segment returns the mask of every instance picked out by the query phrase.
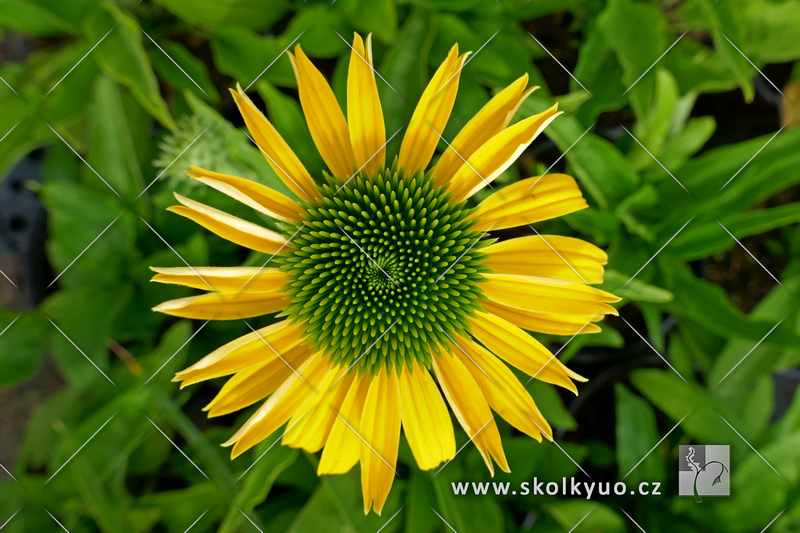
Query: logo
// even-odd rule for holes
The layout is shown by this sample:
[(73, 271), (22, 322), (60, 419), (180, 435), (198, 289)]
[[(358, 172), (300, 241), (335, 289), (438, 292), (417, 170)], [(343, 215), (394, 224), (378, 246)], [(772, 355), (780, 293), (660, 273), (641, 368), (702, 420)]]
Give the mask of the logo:
[(681, 445), (679, 461), (679, 496), (694, 496), (698, 503), (703, 501), (701, 496), (730, 496), (730, 453), (728, 445)]

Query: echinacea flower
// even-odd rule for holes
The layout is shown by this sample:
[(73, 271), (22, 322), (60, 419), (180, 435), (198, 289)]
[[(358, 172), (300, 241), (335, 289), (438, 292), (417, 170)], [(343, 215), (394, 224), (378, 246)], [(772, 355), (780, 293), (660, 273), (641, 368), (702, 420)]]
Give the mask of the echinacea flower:
[(426, 471), (451, 459), (456, 453), (454, 430), (447, 404), (493, 474), (494, 464), (509, 471), (492, 410), (518, 430), (538, 440), (552, 438), (552, 431), (530, 395), (507, 364), (535, 378), (577, 392), (574, 381), (583, 381), (525, 330), (560, 335), (599, 332), (596, 324), (619, 298), (588, 285), (602, 282), (606, 253), (576, 238), (536, 235), (495, 242), (489, 231), (525, 225), (571, 213), (587, 206), (573, 178), (560, 173), (528, 178), (494, 192), (476, 206), (470, 197), (493, 182), (557, 115), (556, 106), (508, 126), (523, 100), (531, 93), (525, 75), (494, 96), (463, 128), (433, 166), (429, 166), (453, 107), (465, 58), (455, 45), (422, 94), (393, 164), (387, 165), (385, 127), (372, 64), (371, 40), (354, 36), (347, 83), (347, 118), (327, 82), (298, 46), (291, 59), (298, 82), (300, 102), (313, 140), (331, 172), (315, 181), (269, 121), (240, 89), (231, 91), (252, 136), (274, 170), (297, 198), (293, 199), (253, 181), (194, 167), (188, 175), (281, 222), (278, 233), (178, 195), (174, 211), (229, 241), (272, 256), (263, 268), (237, 267), (158, 268), (154, 281), (208, 290), (207, 294), (165, 302), (154, 309), (171, 315), (196, 319), (240, 319), (279, 312), (278, 321), (222, 346), (176, 376), (182, 387), (217, 377), (232, 376), (206, 409), (213, 418), (264, 402), (226, 444), (238, 456), (286, 425), (281, 443), (313, 452), (322, 451), (317, 474), (345, 473), (360, 461), (364, 509), (382, 510), (394, 479), (401, 426), (418, 466)]

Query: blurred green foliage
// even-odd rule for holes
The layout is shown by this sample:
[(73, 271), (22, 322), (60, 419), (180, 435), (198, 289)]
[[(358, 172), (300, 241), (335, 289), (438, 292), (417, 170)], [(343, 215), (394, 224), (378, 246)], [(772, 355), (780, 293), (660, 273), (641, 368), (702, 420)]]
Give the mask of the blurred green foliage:
[[(800, 3), (794, 0), (652, 1), (624, 0), (339, 0), (333, 3), (297, 0), (117, 0), (5, 0), (0, 3), (0, 35), (26, 35), (33, 49), (19, 61), (0, 64), (0, 135), (0, 176), (34, 148), (49, 146), (37, 192), (48, 210), (47, 258), (59, 281), (37, 310), (0, 310), (0, 368), (0, 387), (29, 379), (49, 353), (66, 382), (31, 419), (11, 478), (0, 483), (0, 517), (9, 532), (59, 531), (48, 510), (70, 531), (139, 532), (196, 530), (288, 532), (333, 531), (422, 533), (448, 530), (433, 508), (459, 533), (514, 531), (576, 531), (622, 532), (634, 528), (621, 506), (648, 532), (759, 531), (784, 509), (769, 531), (797, 531), (800, 511), (800, 395), (776, 418), (774, 374), (800, 363), (800, 276), (799, 127), (753, 137), (733, 116), (722, 133), (697, 102), (732, 90), (751, 103), (759, 86), (777, 95), (754, 68), (800, 60)], [(540, 226), (541, 233), (580, 234), (607, 248), (611, 258), (604, 288), (625, 297), (623, 313), (675, 369), (665, 367), (652, 351), (623, 320), (609, 321), (601, 334), (573, 339), (560, 355), (601, 352), (621, 358), (601, 425), (609, 428), (606, 439), (587, 436), (554, 388), (534, 381), (527, 386), (561, 437), (559, 446), (536, 443), (501, 425), (512, 474), (498, 474), (496, 481), (556, 480), (581, 473), (577, 464), (615, 479), (663, 481), (663, 496), (606, 498), (599, 501), (522, 496), (454, 497), (449, 482), (489, 479), (478, 452), (469, 445), (438, 475), (417, 470), (407, 444), (401, 443), (400, 470), (383, 517), (362, 514), (358, 468), (343, 476), (315, 477), (316, 457), (274, 444), (278, 434), (233, 462), (219, 445), (249, 413), (206, 422), (200, 408), (221, 384), (215, 382), (179, 392), (169, 379), (176, 370), (247, 330), (243, 323), (188, 323), (149, 312), (150, 306), (190, 293), (182, 288), (149, 285), (149, 266), (264, 264), (266, 257), (243, 251), (165, 212), (175, 190), (248, 218), (255, 215), (211, 191), (193, 185), (181, 175), (191, 161), (286, 190), (241, 129), (226, 89), (237, 82), (259, 96), (273, 122), (314, 175), (323, 169), (294, 94), (295, 80), (284, 50), (295, 40), (323, 67), (343, 105), (351, 32), (372, 32), (388, 136), (405, 125), (432, 71), (453, 44), (477, 52), (463, 70), (456, 108), (443, 136), (450, 140), (495, 91), (527, 72), (540, 89), (521, 107), (521, 116), (537, 112), (557, 101), (566, 112), (545, 133), (563, 156), (558, 165), (579, 179), (591, 208)], [(692, 498), (677, 498), (677, 445), (688, 442), (731, 445), (732, 496), (696, 504)], [(732, 235), (757, 245), (781, 280), (750, 310), (739, 302), (743, 289), (708, 278), (708, 264), (742, 254)], [(556, 158), (529, 152), (499, 180), (502, 184), (543, 172)], [(546, 338), (557, 346), (570, 339)]]

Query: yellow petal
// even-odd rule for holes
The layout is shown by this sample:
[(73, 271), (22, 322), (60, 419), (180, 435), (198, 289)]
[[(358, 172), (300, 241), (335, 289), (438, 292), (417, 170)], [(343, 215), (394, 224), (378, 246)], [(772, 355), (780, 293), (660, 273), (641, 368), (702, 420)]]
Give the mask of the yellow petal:
[(309, 359), (278, 388), (266, 401), (223, 446), (234, 446), (231, 455), (235, 458), (268, 437), (298, 411), (303, 411), (303, 407), (316, 392), (323, 381), (334, 369), (330, 367), (326, 357), (316, 354)]
[(283, 236), (252, 223), (184, 197), (177, 193), (173, 194), (183, 206), (172, 206), (167, 209), (191, 220), (219, 236), (230, 241), (253, 250), (274, 254), (281, 250), (287, 242)]
[(492, 409), (517, 429), (539, 441), (543, 433), (547, 439), (552, 440), (552, 430), (528, 392), (508, 367), (489, 351), (471, 341), (461, 337), (455, 337), (457, 346), (453, 348), (453, 352), (462, 362), (474, 378)]
[(495, 192), (479, 204), (475, 212), (469, 217), (478, 221), (475, 226), (476, 230), (499, 229), (514, 227), (559, 217), (589, 207), (573, 177), (563, 174), (550, 174), (543, 177), (534, 177), (514, 183)]
[(490, 256), (484, 260), (484, 264), (496, 273), (522, 275), (558, 279), (575, 282), (583, 282), (591, 284), (603, 282), (604, 266), (608, 260), (606, 253), (599, 248), (585, 241), (575, 238), (552, 235), (532, 235), (498, 242), (480, 250)]
[(298, 221), (301, 217), (301, 209), (297, 202), (270, 188), (251, 180), (210, 171), (191, 165), (192, 171), (186, 173), (191, 177), (221, 192), (262, 213), (285, 222)]
[(472, 154), (486, 142), (508, 125), (521, 104), (537, 87), (525, 90), (529, 76), (525, 74), (491, 99), (461, 130), (442, 155), (434, 169), (435, 184), (441, 186), (449, 182), (453, 175)]
[(385, 369), (381, 369), (373, 379), (366, 397), (359, 427), (362, 489), (365, 515), (372, 507), (380, 515), (396, 474), (395, 467), (397, 458), (401, 425), (400, 398), (400, 390), (396, 372), (389, 375)]
[(566, 367), (541, 344), (527, 333), (499, 317), (478, 311), (475, 318), (470, 319), (471, 332), (480, 342), (495, 354), (511, 365), (531, 376), (535, 376), (539, 380), (561, 386), (577, 394), (577, 389), (572, 380), (585, 381), (587, 380)]
[(489, 407), (483, 394), (469, 371), (459, 359), (447, 353), (440, 356), (433, 355), (433, 367), (440, 385), (451, 408), (462, 427), (480, 452), (492, 476), (494, 475), (493, 459), (503, 471), (510, 472), (504, 453), (500, 436)]
[(307, 345), (299, 344), (264, 364), (244, 369), (238, 372), (228, 380), (217, 395), (203, 410), (208, 411), (208, 417), (222, 416), (244, 408), (264, 398), (276, 390), (287, 379), (311, 356), (312, 352)]
[(273, 169), (280, 178), (300, 199), (311, 200), (318, 196), (317, 188), (312, 178), (301, 162), (274, 127), (256, 107), (237, 83), (237, 91), (230, 90), (247, 126), (259, 148)]
[(399, 155), (399, 165), (404, 167), (407, 174), (425, 169), (430, 161), (446, 125), (453, 107), (458, 89), (461, 68), (468, 54), (458, 56), (458, 45), (454, 45), (445, 60), (437, 70), (422, 95), (413, 114), (403, 139)]
[(356, 378), (356, 373), (352, 372), (341, 377), (347, 370), (344, 366), (329, 374), (319, 388), (318, 392), (309, 400), (309, 404), (300, 409), (290, 420), (282, 440), (282, 444), (292, 447), (301, 448), (313, 454), (323, 448), (337, 417), (339, 411), (352, 382)]
[(608, 304), (621, 300), (612, 294), (593, 287), (578, 283), (571, 283), (557, 280), (505, 274), (484, 274), (486, 281), (480, 285), (487, 298), (498, 303), (542, 313), (570, 314), (575, 315), (617, 314), (616, 310)]
[(280, 270), (275, 268), (243, 267), (180, 267), (164, 268), (150, 267), (156, 274), (151, 281), (163, 283), (180, 285), (204, 290), (225, 291), (265, 292), (278, 291), (285, 283), (286, 274)]
[(264, 315), (280, 311), (289, 303), (285, 298), (286, 294), (279, 292), (250, 292), (228, 291), (226, 292), (216, 292), (203, 295), (170, 300), (156, 306), (152, 310), (174, 316), (194, 319), (211, 320), (232, 320)]
[(235, 373), (257, 365), (262, 365), (281, 357), (287, 352), (301, 343), (301, 332), (297, 325), (293, 324), (287, 319), (242, 336), (220, 347), (190, 367), (176, 374), (174, 381), (182, 381), (181, 388), (206, 380)]
[(420, 469), (428, 470), (453, 457), (456, 451), (454, 433), (449, 413), (438, 389), (427, 369), (421, 367), (414, 361), (412, 372), (405, 369), (400, 373), (400, 398), (403, 427), (410, 447)]
[(346, 180), (357, 169), (347, 123), (334, 94), (325, 78), (311, 62), (298, 45), (295, 50), (296, 56), (289, 54), (298, 84), (299, 98), (311, 135), (320, 154), (334, 175)]
[(557, 115), (557, 104), (548, 110), (520, 121), (497, 134), (475, 151), (459, 169), (451, 179), (451, 189), (454, 193), (453, 201), (460, 201), (466, 199), (489, 184), (512, 164), (526, 148), (538, 135)]
[(364, 171), (371, 175), (379, 171), (385, 165), (385, 125), (373, 68), (371, 34), (368, 35), (365, 44), (359, 34), (355, 34), (348, 72), (347, 101), (349, 131), (357, 169), (364, 166)]
[(521, 308), (496, 303), (490, 300), (481, 301), (481, 305), (486, 312), (502, 318), (523, 329), (554, 335), (570, 335), (596, 333), (601, 331), (600, 327), (592, 322), (601, 321), (604, 315), (564, 315), (549, 313), (538, 313)]
[(340, 408), (323, 450), (318, 468), (317, 475), (330, 474), (342, 474), (347, 472), (359, 461), (361, 440), (356, 432), (359, 429), (364, 403), (372, 380), (368, 377), (354, 379)]

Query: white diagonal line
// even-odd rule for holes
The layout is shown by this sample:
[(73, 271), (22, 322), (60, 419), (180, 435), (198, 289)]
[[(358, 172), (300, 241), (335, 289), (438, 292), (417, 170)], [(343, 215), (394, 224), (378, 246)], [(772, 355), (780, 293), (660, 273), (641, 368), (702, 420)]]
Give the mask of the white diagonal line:
[(116, 414), (115, 413), (88, 438), (67, 460), (63, 465), (59, 468), (45, 481), (45, 485), (57, 475), (75, 456), (113, 419)]
[(548, 174), (551, 169), (584, 137), (596, 124), (595, 122), (586, 129), (565, 151), (546, 169), (544, 173), (540, 175), (538, 179), (526, 190), (526, 192), (538, 183), (544, 176)]
[(336, 191), (333, 196), (336, 196), (340, 190), (346, 186), (352, 179), (354, 177), (376, 156), (385, 148), (388, 144), (405, 126), (402, 126), (372, 155), (369, 159), (344, 182)]
[(746, 358), (765, 340), (767, 336), (768, 336), (784, 321), (786, 317), (784, 317), (772, 328), (768, 331), (764, 337), (760, 340), (756, 344), (751, 350), (746, 353), (744, 357), (739, 361), (721, 378), (715, 386), (716, 387), (734, 371), (744, 360)]
[(786, 508), (784, 508), (784, 509), (780, 511), (776, 517), (761, 531), (761, 533), (765, 533), (768, 528), (785, 512)]
[(565, 349), (570, 342), (578, 335), (583, 331), (588, 324), (592, 322), (592, 318), (591, 318), (574, 334), (553, 354), (551, 356), (545, 364), (541, 366), (539, 370), (528, 379), (526, 385), (536, 377), (539, 373), (543, 371), (546, 366), (552, 361), (557, 358), (558, 354)]
[(301, 381), (313, 389), (313, 386), (307, 382), (297, 370), (284, 359), (266, 340), (261, 334), (250, 325), (247, 321), (243, 319), (242, 322), (244, 322), (252, 332), (256, 334), (256, 336), (280, 358), (283, 363), (290, 368)]
[(365, 57), (362, 57), (361, 53), (356, 52), (352, 45), (337, 31), (334, 28), (333, 30), (347, 45), (360, 58), (371, 68), (375, 75), (376, 75), (395, 93), (402, 98), (398, 91), (370, 64)]
[(591, 509), (570, 529), (568, 533), (572, 533), (593, 511), (595, 509)]
[(205, 90), (183, 69), (162, 47), (142, 28), (142, 31), (148, 38), (169, 60), (201, 91), (208, 96)]
[(45, 123), (58, 137), (76, 156), (80, 158), (83, 163), (102, 181), (121, 199), (122, 199), (121, 195), (89, 164), (68, 142), (48, 123), (46, 121)]
[(17, 289), (19, 290), (19, 288), (13, 280), (1, 270), (0, 271), (0, 275), (1, 275), (13, 286)]
[(200, 515), (185, 531), (184, 533), (188, 533), (189, 530), (207, 514), (210, 509), (211, 508), (209, 508)]
[(238, 507), (237, 508), (242, 515), (261, 533), (263, 533), (263, 532), (253, 521), (247, 514)]
[(1, 525), (0, 526), (0, 530), (2, 530), (18, 513), (22, 510), (20, 509), (13, 514)]
[(0, 142), (1, 142), (18, 126), (21, 122), (22, 121), (18, 121), (15, 125), (11, 127), (5, 135), (4, 134), (2, 138), (0, 138)]
[(432, 507), (429, 507), (454, 533), (459, 533)]
[(778, 134), (785, 129), (787, 125), (785, 124), (760, 148), (731, 178), (719, 189), (718, 192), (723, 190), (733, 179), (741, 173), (744, 169)]
[(689, 194), (693, 194), (667, 169), (645, 146), (645, 145), (638, 140), (624, 125), (620, 124), (620, 125), (636, 142), (651, 157), (665, 172)]
[(120, 217), (122, 215), (118, 215), (94, 240), (89, 243), (80, 254), (73, 259), (66, 268), (53, 279), (47, 287), (49, 289), (79, 258), (101, 237)]
[(448, 272), (461, 260), (463, 256), (471, 250), (483, 237), (489, 233), (496, 223), (495, 222), (486, 230), (479, 236), (473, 244), (466, 248), (464, 252), (446, 269), (440, 275), (433, 283), (430, 288), (432, 289), (444, 275)]
[(210, 479), (199, 467), (199, 466), (183, 452), (172, 439), (171, 439), (146, 415), (144, 415), (151, 424), (171, 443), (173, 447), (197, 469), (206, 479), (210, 481)]
[(683, 34), (681, 34), (675, 42), (666, 49), (650, 67), (638, 78), (628, 87), (623, 94), (623, 96), (629, 92), (657, 63), (684, 37), (689, 30), (685, 30)]
[(145, 382), (142, 387), (146, 386), (177, 354), (208, 324), (212, 320), (210, 319), (205, 322), (183, 343), (174, 354), (167, 359)]
[(346, 372), (341, 375), (334, 383), (334, 384), (343, 378), (358, 362), (362, 358), (370, 351), (372, 347), (373, 347), (399, 322), (400, 318), (398, 318), (358, 357), (348, 368)]
[(269, 68), (295, 43), (308, 29), (304, 29), (301, 33), (297, 35), (294, 40), (291, 41), (287, 46), (255, 79), (244, 89), (245, 93)]
[(760, 453), (736, 430), (721, 414), (717, 413), (720, 417), (751, 449), (772, 469), (779, 477), (784, 478)]
[[(552, 443), (559, 448), (560, 451), (585, 475), (591, 480), (593, 479), (563, 448), (558, 443), (555, 439), (552, 439)], [(525, 415), (535, 424), (542, 434), (546, 435), (545, 431), (533, 418), (528, 415)]]
[(311, 408), (309, 407), (293, 422), (286, 427), (281, 437), (275, 440), (254, 462), (236, 479), (235, 483), (237, 483), (271, 450), (274, 446), (280, 442), (290, 429), (300, 421)]
[(785, 96), (783, 92), (752, 62), (723, 32), (719, 32), (748, 62), (775, 90), (783, 96)]
[(403, 510), (404, 506), (401, 506), (396, 513), (390, 517), (388, 521), (375, 533), (379, 533)]
[(46, 513), (65, 531), (68, 533), (70, 533), (64, 525), (53, 515), (46, 509), (45, 508)]
[(681, 373), (676, 370), (667, 359), (662, 356), (652, 345), (652, 344), (645, 339), (623, 316), (618, 317), (627, 324), (641, 340), (645, 342), (669, 367), (671, 369), (686, 383), (688, 384), (688, 381), (683, 377)]
[(4, 78), (0, 77), (0, 81), (2, 81), (15, 95), (19, 96), (19, 94), (17, 92)]
[(463, 63), (457, 70), (436, 92), (433, 96), (436, 96), (455, 76), (459, 74), (462, 69), (491, 41), (500, 31), (500, 29), (498, 29), (478, 50), (465, 59)]
[(742, 249), (746, 251), (749, 256), (760, 265), (762, 269), (779, 285), (783, 287), (782, 283), (751, 253), (723, 224), (717, 219), (715, 219), (718, 223), (737, 243)]
[(548, 50), (544, 46), (532, 33), (528, 31), (528, 33), (534, 40), (554, 61), (575, 81), (591, 96), (593, 95), (570, 71)]
[(363, 438), (347, 421), (346, 419), (336, 412), (337, 417), (344, 422), (344, 424), (354, 432), (359, 438), (363, 442), (367, 445), (372, 452), (380, 458), (382, 462), (394, 472), (397, 477), (401, 477), (393, 467), (372, 447), (372, 445)]
[(49, 322), (78, 350), (108, 381), (117, 388), (117, 385), (107, 376), (105, 372), (99, 368), (96, 363), (68, 337), (59, 326), (48, 317), (46, 317)]
[(691, 410), (666, 433), (636, 464), (623, 476), (623, 480), (629, 476), (655, 449), (682, 423), (694, 410)]
[(492, 414), (491, 416), (482, 427), (471, 436), (469, 437), (468, 441), (463, 444), (450, 459), (445, 462), (436, 472), (433, 477), (436, 477), (449, 463), (453, 461), (458, 454), (470, 443), (472, 442), (474, 438), (494, 420), (494, 415)]
[(465, 351), (437, 322), (435, 324), (450, 341), (454, 345), (478, 368), (494, 383), (494, 379)]
[(209, 128), (206, 128), (190, 143), (186, 146), (180, 154), (166, 167), (157, 175), (155, 179), (150, 182), (139, 194), (136, 198), (137, 199), (143, 195), (170, 167), (193, 145)]
[(448, 147), (448, 148), (452, 149), (455, 154), (477, 175), (481, 178), (488, 187), (494, 190), (490, 182), (483, 177), (468, 161), (466, 158), (465, 158), (456, 150), (452, 146), (433, 126), (429, 124), (429, 126), (437, 135)]
[(542, 240), (556, 255), (580, 277), (584, 284), (589, 285), (589, 283), (581, 273), (554, 248), (533, 226), (532, 224), (527, 224)]
[(1, 469), (12, 479), (16, 482), (19, 483), (19, 481), (12, 475), (10, 471), (1, 464), (0, 465), (0, 469)]
[(344, 229), (337, 225), (337, 226), (360, 251), (390, 280), (399, 288), (400, 286), (371, 256), (347, 233)]
[(1, 336), (19, 319), (21, 315), (17, 315), (3, 330), (4, 331), (0, 332), (0, 336)]
[(635, 524), (642, 533), (648, 533), (630, 516), (624, 509), (620, 508), (621, 511)]
[(116, 27), (116, 26), (110, 29), (81, 59), (51, 88), (44, 96), (46, 97), (85, 59)]
[(627, 286), (652, 260), (680, 233), (693, 219), (695, 217), (691, 217), (662, 247), (632, 276), (630, 278), (622, 287), (623, 288)]
[(169, 247), (172, 252), (190, 269), (191, 269), (193, 273), (207, 285), (210, 290), (213, 290), (213, 287), (197, 272), (195, 268), (190, 265), (159, 233), (140, 215), (140, 219), (154, 232), (165, 245)]

